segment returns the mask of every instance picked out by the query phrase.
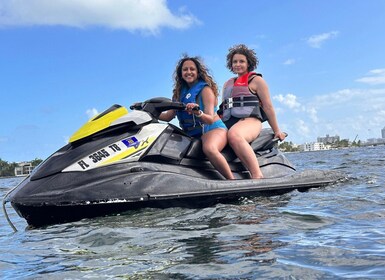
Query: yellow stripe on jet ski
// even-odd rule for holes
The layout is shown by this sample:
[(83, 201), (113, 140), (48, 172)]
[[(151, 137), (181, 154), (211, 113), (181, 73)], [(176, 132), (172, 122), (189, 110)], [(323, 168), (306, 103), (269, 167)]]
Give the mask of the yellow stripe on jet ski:
[(137, 148), (133, 146), (129, 148), (125, 151), (121, 153), (120, 153), (113, 157), (107, 160), (102, 162), (101, 165), (109, 164), (115, 162), (133, 155), (145, 149), (153, 143), (156, 138), (157, 137), (149, 137), (146, 142), (141, 142)]
[(91, 119), (72, 135), (69, 141), (71, 143), (96, 133), (110, 126), (112, 122), (124, 115), (128, 113), (128, 110), (124, 107), (120, 107), (116, 109), (100, 117), (100, 115), (104, 113), (99, 114)]

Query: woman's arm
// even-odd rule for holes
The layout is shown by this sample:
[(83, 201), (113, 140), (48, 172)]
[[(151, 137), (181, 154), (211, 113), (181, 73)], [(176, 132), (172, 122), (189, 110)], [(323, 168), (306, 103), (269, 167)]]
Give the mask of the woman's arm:
[(286, 134), (282, 133), (279, 127), (274, 108), (271, 99), (267, 83), (266, 83), (262, 77), (258, 76), (256, 76), (251, 82), (249, 86), (252, 91), (256, 92), (262, 104), (262, 107), (268, 118), (268, 122), (272, 129), (273, 129), (275, 136), (282, 140), (286, 137)]
[(202, 115), (200, 111), (192, 111), (193, 108), (197, 106), (197, 104), (193, 103), (191, 103), (187, 104), (186, 108), (197, 117), (199, 117), (203, 123), (207, 124), (211, 124), (215, 122), (216, 121), (218, 117), (217, 116), (214, 112), (214, 107), (215, 107), (217, 103), (217, 99), (214, 93), (210, 87), (207, 86), (203, 88), (201, 93), (202, 97), (202, 101), (204, 106), (204, 110)]
[(167, 110), (169, 111), (162, 112), (159, 117), (159, 121), (160, 120), (168, 122), (172, 120), (176, 115), (176, 111), (174, 110)]

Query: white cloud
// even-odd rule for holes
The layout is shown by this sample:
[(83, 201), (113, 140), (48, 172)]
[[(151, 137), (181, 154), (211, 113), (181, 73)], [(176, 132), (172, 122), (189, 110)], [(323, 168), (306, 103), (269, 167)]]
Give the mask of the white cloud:
[(361, 109), (367, 107), (369, 104), (374, 106), (379, 105), (384, 106), (385, 102), (385, 88), (380, 89), (344, 89), (328, 94), (320, 96), (316, 96), (314, 100), (318, 106), (325, 106), (342, 105), (344, 106), (348, 104), (354, 104), (359, 105)]
[(374, 117), (372, 121), (374, 124), (374, 126), (385, 127), (385, 107), (383, 110), (379, 110), (375, 116)]
[(377, 74), (385, 74), (385, 69), (373, 69), (375, 70), (371, 70), (370, 73)]
[(15, 0), (11, 1), (3, 0), (0, 4), (0, 26), (35, 25), (62, 25), (74, 27), (83, 28), (90, 26), (102, 26), (114, 29), (125, 29), (131, 31), (139, 30), (157, 33), (161, 27), (168, 27), (182, 29), (187, 28), (200, 22), (195, 17), (181, 9), (180, 15), (176, 15), (171, 12), (167, 6), (166, 0), (69, 0)]
[(278, 95), (273, 97), (274, 100), (276, 100), (281, 103), (285, 105), (291, 109), (298, 109), (302, 106), (301, 105), (297, 100), (297, 98), (295, 95), (291, 94), (287, 94), (284, 96), (281, 94)]
[(297, 113), (306, 113), (307, 117), (311, 119), (314, 123), (318, 123), (317, 110), (313, 105), (303, 105), (297, 101), (297, 97), (293, 94), (286, 94), (284, 97), (281, 93), (280, 95), (274, 96), (273, 99), (276, 100), (282, 104), (283, 104)]
[[(283, 107), (290, 109), (279, 115), (279, 126), (285, 129), (291, 138), (287, 140), (299, 144), (307, 142), (315, 142), (318, 136), (333, 135), (338, 135), (343, 139), (349, 139), (352, 141), (357, 135), (357, 139), (364, 141), (371, 138), (381, 137), (381, 130), (385, 125), (385, 87), (379, 87), (375, 88), (367, 87), (361, 88), (347, 88), (321, 95), (316, 96), (311, 94), (306, 94), (310, 99), (292, 94), (280, 94), (271, 98), (276, 101)], [(366, 76), (379, 78), (385, 76), (385, 68), (383, 69), (375, 69), (369, 72)]]
[(91, 118), (97, 115), (98, 113), (97, 109), (93, 108), (91, 109), (87, 109), (86, 113), (89, 119), (90, 118)]
[(329, 106), (331, 105), (345, 103), (353, 98), (360, 96), (363, 93), (359, 90), (355, 89), (343, 89), (332, 93), (318, 96), (315, 97), (315, 103), (319, 106)]
[[(352, 141), (357, 134), (359, 139), (364, 140), (374, 137), (380, 137), (380, 132), (385, 124), (385, 88), (380, 89), (344, 89), (332, 93), (313, 97), (315, 98), (306, 104), (301, 104), (300, 110), (294, 110), (291, 112), (287, 112), (283, 120), (286, 127), (291, 127), (296, 133), (290, 133), (299, 143), (317, 141), (314, 135), (321, 136), (327, 134), (340, 136), (344, 139), (349, 137)], [(299, 117), (301, 121), (296, 120)]]
[(384, 68), (382, 69), (375, 69), (370, 71), (368, 76), (361, 78), (360, 78), (355, 81), (359, 82), (364, 83), (371, 85), (385, 84), (385, 70)]
[(296, 124), (296, 128), (299, 135), (302, 135), (302, 137), (306, 137), (309, 136), (310, 132), (310, 129), (309, 128), (303, 120), (298, 120)]
[[(293, 94), (279, 95), (273, 97), (273, 99), (291, 109), (287, 111), (279, 116), (279, 125), (285, 129), (296, 143), (312, 142), (316, 141), (316, 137), (328, 134), (333, 135), (339, 135), (341, 138), (353, 140), (358, 133), (358, 139), (365, 141), (367, 139), (375, 137), (381, 137), (380, 131), (385, 125), (385, 88), (376, 88), (356, 89), (353, 88), (349, 89), (344, 89), (327, 94), (312, 97), (311, 100), (299, 102), (298, 97)], [(375, 73), (381, 73), (382, 71), (376, 69)]]
[(305, 110), (308, 115), (313, 122), (316, 123), (318, 122), (317, 111), (315, 108), (311, 107), (310, 108), (306, 108), (306, 110)]
[(331, 32), (314, 35), (308, 38), (307, 41), (307, 42), (311, 47), (316, 48), (320, 48), (323, 43), (327, 40), (337, 37), (339, 33), (338, 31), (331, 31)]
[(296, 62), (295, 59), (288, 59), (282, 64), (287, 65), (291, 65), (295, 63)]

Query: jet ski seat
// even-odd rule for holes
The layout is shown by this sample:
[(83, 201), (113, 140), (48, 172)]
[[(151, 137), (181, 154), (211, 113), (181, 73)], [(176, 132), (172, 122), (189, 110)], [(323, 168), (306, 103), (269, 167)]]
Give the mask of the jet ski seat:
[[(267, 128), (262, 130), (259, 136), (250, 144), (255, 152), (269, 150), (276, 145), (278, 140), (274, 138), (274, 132), (270, 129)], [(205, 158), (202, 148), (202, 140), (194, 138), (191, 143), (190, 147), (186, 153), (185, 157), (193, 159), (200, 159)], [(222, 153), (228, 162), (234, 161), (237, 157), (231, 147), (228, 145), (223, 149)]]
[[(194, 138), (191, 143), (190, 147), (186, 153), (185, 157), (187, 158), (196, 159), (201, 159), (206, 157), (202, 149), (202, 143), (201, 139)], [(237, 157), (229, 145), (227, 145), (222, 151), (222, 153), (228, 162), (230, 162), (236, 159)]]

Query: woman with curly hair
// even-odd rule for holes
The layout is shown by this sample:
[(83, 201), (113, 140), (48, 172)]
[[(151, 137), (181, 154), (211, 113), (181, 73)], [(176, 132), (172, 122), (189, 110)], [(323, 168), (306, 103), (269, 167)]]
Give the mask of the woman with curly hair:
[(241, 161), (250, 172), (251, 178), (256, 179), (263, 178), (256, 156), (250, 144), (253, 141), (257, 138), (261, 131), (263, 123), (266, 119), (273, 130), (276, 137), (282, 140), (287, 136), (279, 128), (276, 116), (270, 96), (268, 86), (260, 74), (253, 72), (256, 69), (259, 62), (254, 50), (250, 49), (245, 44), (239, 44), (230, 48), (227, 57), (227, 68), (238, 76), (229, 80), (224, 84), (223, 91), (223, 113), (222, 118), (228, 129), (227, 138), (230, 146)]
[[(186, 104), (186, 111), (180, 111), (170, 110), (161, 114), (160, 119), (164, 121), (169, 121), (177, 116), (181, 127), (188, 135), (202, 139), (202, 143), (203, 151), (214, 167), (227, 179), (235, 179), (228, 164), (221, 152), (223, 148), (227, 145), (227, 129), (220, 117), (216, 114), (218, 103), (218, 86), (210, 75), (208, 70), (198, 57), (190, 57), (185, 55), (178, 61), (174, 76), (173, 101), (178, 101)], [(198, 106), (202, 109), (200, 111), (192, 110)]]

